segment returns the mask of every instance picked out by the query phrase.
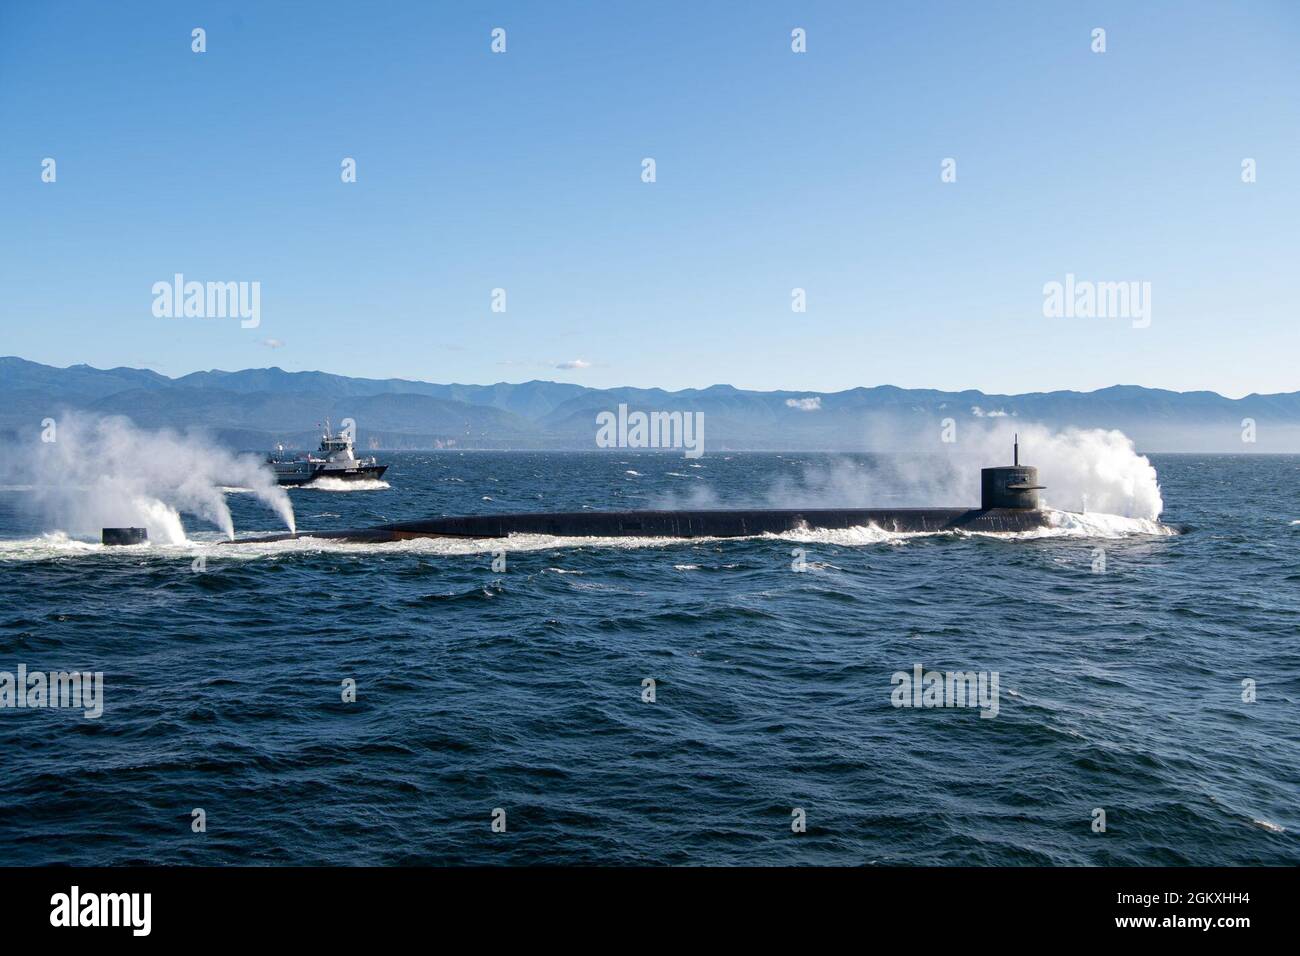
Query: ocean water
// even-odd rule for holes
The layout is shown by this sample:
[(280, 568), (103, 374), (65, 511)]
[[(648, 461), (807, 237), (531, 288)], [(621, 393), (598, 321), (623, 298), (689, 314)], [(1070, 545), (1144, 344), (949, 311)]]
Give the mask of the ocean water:
[[(511, 539), (500, 570), (499, 542), (221, 544), (214, 526), (184, 514), (184, 543), (111, 550), (63, 533), (30, 510), (31, 486), (0, 488), (0, 671), (103, 671), (103, 714), (94, 720), (73, 709), (0, 708), (0, 860), (7, 864), (1220, 864), (1300, 863), (1300, 457), (1152, 455), (1165, 505), (1159, 521), (1091, 514), (1037, 536), (895, 535), (874, 530), (704, 541)], [(390, 455), (391, 472), (380, 486), (292, 490), (298, 529), (348, 528), (443, 513), (773, 503), (773, 496), (834, 493), (868, 457), (714, 453), (695, 461), (666, 454), (443, 453)], [(997, 709), (893, 707), (894, 673), (924, 669), (997, 673)], [(282, 522), (250, 493), (227, 491), (237, 535), (282, 530)], [(193, 832), (194, 809), (204, 810), (207, 832)], [(344, 681), (355, 680), (356, 702), (341, 699)], [(791, 830), (798, 809), (807, 832)]]

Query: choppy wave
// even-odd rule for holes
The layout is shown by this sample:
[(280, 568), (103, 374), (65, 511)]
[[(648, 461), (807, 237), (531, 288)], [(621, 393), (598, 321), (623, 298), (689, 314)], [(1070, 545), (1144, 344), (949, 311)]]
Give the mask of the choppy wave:
[[(0, 540), (0, 560), (14, 561), (21, 560), (37, 560), (55, 557), (103, 553), (108, 550), (101, 543), (85, 541), (74, 538), (60, 531), (43, 534), (33, 538)], [(124, 546), (124, 550), (139, 551), (150, 546), (148, 544)]]
[[(1143, 517), (1131, 517), (1095, 512), (1070, 512), (1049, 510), (1048, 515), (1053, 527), (1044, 530), (1046, 536), (1053, 534), (1070, 537), (1116, 538), (1138, 535), (1167, 536), (1178, 534), (1177, 530), (1154, 519)], [(1035, 532), (1028, 532), (1027, 536), (1035, 536)]]
[(941, 536), (955, 536), (958, 532), (948, 531), (920, 532), (899, 532), (882, 529), (874, 525), (839, 529), (802, 529), (779, 533), (770, 533), (759, 536), (763, 538), (801, 543), (847, 546), (864, 546), (880, 544), (901, 545), (911, 540)]
[(388, 482), (377, 479), (348, 480), (325, 476), (316, 479), (309, 483), (297, 487), (301, 490), (336, 492), (371, 491), (382, 490), (392, 487)]
[(812, 529), (787, 532), (771, 537), (802, 542), (850, 546), (880, 544), (900, 544), (910, 540), (943, 536), (992, 538), (1003, 540), (1033, 540), (1057, 538), (1122, 538), (1141, 535), (1166, 536), (1177, 534), (1177, 530), (1152, 519), (1096, 513), (1081, 513), (1047, 510), (1049, 525), (1025, 531), (1009, 532), (971, 531), (956, 529), (927, 532), (902, 532), (885, 530), (873, 525), (843, 529)]
[(243, 550), (236, 547), (217, 547), (228, 542), (224, 536), (211, 532), (192, 538), (180, 537), (170, 540), (150, 540), (139, 544), (106, 546), (97, 540), (75, 537), (61, 531), (52, 531), (28, 538), (0, 539), (0, 561), (25, 561), (83, 557), (92, 558), (150, 557), (164, 559), (195, 556), (200, 553), (223, 554)]

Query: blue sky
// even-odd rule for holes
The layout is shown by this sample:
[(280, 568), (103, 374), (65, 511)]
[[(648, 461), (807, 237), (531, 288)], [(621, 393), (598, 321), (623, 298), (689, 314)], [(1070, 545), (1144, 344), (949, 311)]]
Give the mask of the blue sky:
[[(1300, 5), (1261, 3), (377, 3), (60, 3), (0, 5), (0, 352), (50, 363), (149, 366), (166, 373), (265, 366), (478, 383), (535, 379), (680, 388), (727, 382), (741, 387), (828, 390), (876, 384), (1010, 392), (1132, 384), (1239, 394), (1299, 389), (1300, 322), (1294, 294), (1300, 259)], [(237, 320), (155, 318), (151, 287), (179, 272), (193, 280), (261, 282), (261, 327), (243, 330)], [(1043, 285), (1072, 273), (1082, 280), (1151, 282), (1151, 327), (1121, 319), (1043, 317)], [(790, 52), (792, 28), (806, 28), (808, 53)], [(342, 158), (357, 159), (358, 182), (340, 182)], [(507, 53), (490, 52), (492, 28), (507, 29)], [(191, 28), (207, 29), (207, 53), (191, 52)], [(790, 311), (793, 287), (807, 289), (807, 313)], [(491, 312), (491, 290), (507, 289), (507, 312)], [(40, 182), (43, 158), (57, 160), (57, 182)], [(957, 160), (957, 182), (939, 181), (944, 158)], [(1245, 157), (1257, 160), (1257, 183), (1240, 181)], [(657, 182), (641, 182), (642, 158), (656, 160)], [(1093, 28), (1106, 29), (1106, 53), (1091, 52)]]

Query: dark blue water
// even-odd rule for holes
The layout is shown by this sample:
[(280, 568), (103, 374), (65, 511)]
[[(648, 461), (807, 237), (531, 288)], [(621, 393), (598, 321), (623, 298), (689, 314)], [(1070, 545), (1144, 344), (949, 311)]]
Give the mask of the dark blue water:
[[(347, 864), (1293, 864), (1300, 861), (1300, 649), (1300, 458), (1155, 456), (1173, 535), (1050, 536), (1036, 539), (809, 534), (802, 539), (599, 544), (536, 539), (512, 543), (504, 571), (493, 571), (491, 546), (444, 541), (382, 546), (288, 544), (104, 550), (38, 536), (17, 489), (0, 494), (0, 671), (103, 670), (105, 712), (94, 721), (71, 709), (0, 709), (0, 862), (32, 863)], [(388, 490), (292, 492), (300, 528), (343, 528), (446, 512), (648, 506), (671, 497), (741, 503), (824, 464), (814, 456), (710, 455), (697, 463), (647, 454), (395, 454)], [(891, 674), (925, 668), (998, 672), (1000, 710), (893, 708)], [(230, 496), (239, 531), (278, 530), (277, 520), (247, 495)], [(791, 832), (792, 808), (806, 811), (807, 833)], [(191, 832), (193, 809), (206, 811), (207, 832)], [(506, 832), (492, 832), (493, 808), (506, 810)], [(656, 702), (642, 702), (642, 679), (655, 680)], [(356, 703), (340, 699), (346, 678), (357, 681)], [(1092, 832), (1094, 808), (1106, 810), (1106, 832)], [(1257, 700), (1243, 703), (1242, 679), (1255, 680)], [(187, 518), (196, 542), (216, 538)], [(801, 547), (808, 571), (791, 570)]]

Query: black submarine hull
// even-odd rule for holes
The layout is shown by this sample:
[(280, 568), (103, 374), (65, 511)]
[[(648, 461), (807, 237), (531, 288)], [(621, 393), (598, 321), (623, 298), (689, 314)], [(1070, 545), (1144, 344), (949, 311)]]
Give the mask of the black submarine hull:
[(533, 534), (572, 537), (600, 537), (729, 538), (813, 530), (832, 530), (872, 526), (892, 532), (921, 532), (962, 531), (992, 533), (1026, 532), (1047, 525), (1046, 513), (1037, 509), (1001, 508), (977, 509), (947, 508), (912, 509), (791, 509), (598, 512), (594, 511), (452, 516), (382, 525), (367, 529), (274, 535), (250, 540), (273, 541), (307, 537), (368, 543), (392, 542), (420, 538), (505, 538), (512, 534)]

